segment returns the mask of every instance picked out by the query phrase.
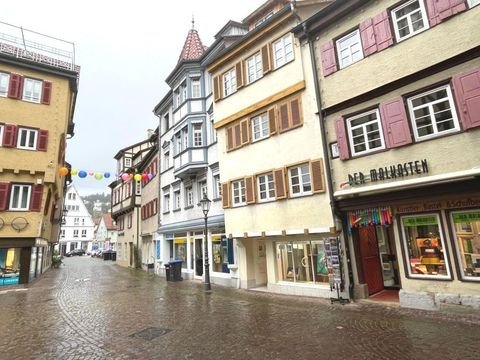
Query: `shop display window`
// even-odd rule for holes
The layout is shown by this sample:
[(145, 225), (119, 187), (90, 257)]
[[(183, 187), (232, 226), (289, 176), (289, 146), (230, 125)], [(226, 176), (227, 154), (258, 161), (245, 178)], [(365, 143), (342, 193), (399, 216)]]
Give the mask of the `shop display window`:
[(14, 285), (19, 283), (20, 269), (20, 256), (21, 248), (0, 248), (0, 286), (9, 285)]
[(452, 228), (454, 229), (454, 233), (456, 248), (463, 279), (476, 280), (480, 281), (480, 209), (468, 211), (460, 211), (452, 212), (451, 215)]
[(214, 272), (229, 273), (228, 265), (229, 263), (229, 243), (231, 243), (231, 240), (229, 240), (225, 237), (219, 236), (212, 236), (212, 244), (211, 242), (212, 250), (212, 269)]
[(182, 260), (182, 268), (187, 268), (187, 243), (186, 238), (175, 238), (174, 241), (174, 249), (172, 258), (178, 260)]
[(276, 244), (276, 253), (278, 280), (292, 282), (315, 283), (329, 283), (327, 265), (323, 240), (317, 240), (315, 241), (282, 242)]
[(401, 220), (405, 250), (408, 260), (408, 270), (410, 277), (415, 278), (448, 279), (451, 277), (449, 269), (447, 251), (444, 245), (439, 217), (438, 214), (423, 214), (412, 216), (403, 216)]

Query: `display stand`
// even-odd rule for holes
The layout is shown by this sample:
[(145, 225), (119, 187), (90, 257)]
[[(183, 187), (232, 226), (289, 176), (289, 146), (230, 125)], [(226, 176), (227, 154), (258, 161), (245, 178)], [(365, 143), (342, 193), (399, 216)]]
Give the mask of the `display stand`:
[(349, 299), (342, 298), (340, 292), (344, 290), (343, 275), (342, 269), (341, 252), (341, 245), (340, 241), (338, 237), (332, 237), (324, 240), (325, 253), (327, 261), (328, 275), (330, 287), (330, 291), (336, 291), (336, 297), (330, 297), (331, 303), (338, 302), (343, 305), (350, 302)]

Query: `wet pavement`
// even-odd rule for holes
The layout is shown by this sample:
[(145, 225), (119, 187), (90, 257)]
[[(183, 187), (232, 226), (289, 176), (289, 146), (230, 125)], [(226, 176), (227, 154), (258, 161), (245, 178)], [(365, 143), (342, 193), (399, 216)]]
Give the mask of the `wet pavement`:
[(174, 283), (142, 271), (122, 268), (109, 261), (87, 257), (65, 258), (65, 265), (59, 269), (49, 270), (37, 281), (21, 289), (0, 288), (0, 359), (213, 359), (478, 359), (480, 355), (480, 312), (471, 310), (461, 313), (428, 312), (368, 303), (357, 303), (345, 305), (330, 304), (330, 300), (292, 297), (212, 286), (212, 293), (205, 293), (201, 283), (190, 281)]

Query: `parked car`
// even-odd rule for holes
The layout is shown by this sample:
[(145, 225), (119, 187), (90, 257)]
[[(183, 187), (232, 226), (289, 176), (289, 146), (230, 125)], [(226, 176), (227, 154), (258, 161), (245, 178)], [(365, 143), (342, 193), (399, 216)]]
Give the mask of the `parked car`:
[(81, 256), (85, 255), (85, 250), (83, 249), (75, 249), (68, 252), (64, 255), (67, 257), (76, 256)]
[(91, 257), (102, 257), (102, 250), (98, 249), (99, 250), (93, 250), (91, 254)]

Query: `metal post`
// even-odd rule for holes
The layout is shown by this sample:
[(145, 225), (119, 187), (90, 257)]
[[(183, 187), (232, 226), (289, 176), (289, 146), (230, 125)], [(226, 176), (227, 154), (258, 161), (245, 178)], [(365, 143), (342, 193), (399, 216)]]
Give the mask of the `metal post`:
[(205, 231), (204, 244), (205, 272), (205, 288), (206, 292), (211, 290), (210, 278), (209, 269), (208, 248), (208, 234), (207, 219), (208, 215), (206, 214), (204, 215), (205, 223)]

